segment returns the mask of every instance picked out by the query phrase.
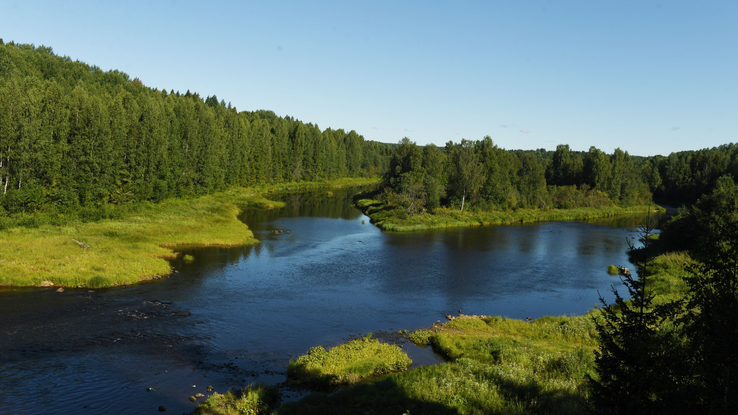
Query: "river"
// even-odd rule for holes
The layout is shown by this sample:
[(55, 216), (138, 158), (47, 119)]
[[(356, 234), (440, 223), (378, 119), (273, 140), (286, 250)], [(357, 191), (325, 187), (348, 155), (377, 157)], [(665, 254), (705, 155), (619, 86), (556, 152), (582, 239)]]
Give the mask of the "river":
[[(253, 382), (279, 384), (285, 380), (287, 361), (318, 344), (329, 346), (371, 332), (382, 339), (399, 330), (424, 328), (450, 314), (486, 314), (518, 318), (584, 314), (598, 303), (598, 292), (611, 300), (610, 286), (620, 281), (605, 272), (609, 264), (628, 266), (626, 239), (633, 240), (644, 218), (631, 218), (590, 223), (550, 222), (528, 225), (479, 227), (397, 234), (381, 232), (351, 205), (349, 190), (324, 190), (279, 196), (288, 203), (285, 209), (244, 211), (242, 219), (262, 242), (254, 246), (234, 249), (212, 248), (187, 251), (195, 260), (174, 262), (177, 272), (167, 279), (121, 288), (98, 290), (68, 289), (61, 294), (52, 289), (0, 288), (0, 412), (18, 414), (154, 414), (164, 405), (169, 413), (189, 413), (195, 406), (187, 398), (199, 392), (206, 394), (208, 385), (221, 392)], [(405, 346), (416, 365), (438, 361), (430, 350)], [(298, 399), (304, 392), (285, 389), (285, 399)]]

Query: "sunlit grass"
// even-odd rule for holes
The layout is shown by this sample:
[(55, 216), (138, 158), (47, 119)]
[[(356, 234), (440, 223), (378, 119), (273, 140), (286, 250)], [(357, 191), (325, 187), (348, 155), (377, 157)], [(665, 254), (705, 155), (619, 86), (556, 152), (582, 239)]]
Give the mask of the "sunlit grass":
[(410, 359), (398, 346), (383, 343), (369, 336), (353, 340), (327, 350), (321, 346), (312, 347), (305, 355), (300, 356), (289, 364), (288, 371), (288, 379), (290, 384), (308, 386), (316, 388), (329, 388), (337, 386), (356, 383), (369, 378), (384, 374), (406, 370), (413, 363)]
[(185, 246), (237, 246), (256, 242), (252, 233), (237, 217), (239, 210), (236, 204), (240, 199), (248, 199), (245, 193), (230, 195), (208, 196), (190, 200), (169, 200), (132, 213), (121, 219), (110, 219), (94, 222), (72, 224), (62, 227), (47, 225), (36, 228), (15, 228), (0, 232), (0, 242), (4, 248), (0, 254), (0, 284), (28, 286), (40, 286), (44, 281), (63, 286), (87, 286), (96, 287), (128, 284), (170, 274), (170, 263), (166, 260), (177, 256), (173, 248)]
[(254, 189), (236, 188), (212, 195), (191, 199), (170, 199), (157, 204), (142, 203), (123, 209), (109, 208), (115, 218), (89, 222), (81, 220), (69, 220), (57, 225), (35, 221), (32, 227), (17, 226), (0, 231), (0, 285), (29, 286), (41, 286), (46, 285), (96, 288), (131, 284), (141, 281), (168, 275), (171, 271), (169, 260), (176, 257), (178, 248), (201, 246), (238, 246), (256, 243), (253, 233), (237, 218), (241, 208), (248, 206), (270, 209), (282, 207), (283, 203), (269, 200), (262, 193), (296, 187), (357, 185), (376, 182), (368, 179), (345, 179), (339, 181), (323, 183), (301, 183), (294, 185), (272, 185)]
[(586, 383), (587, 375), (593, 371), (593, 351), (596, 346), (596, 333), (590, 316), (576, 317), (546, 317), (529, 322), (495, 317), (461, 317), (447, 323), (414, 332), (409, 336), (412, 340), (431, 345), (437, 352), (449, 359), (447, 363), (423, 367), (389, 375), (368, 384), (357, 385), (330, 395), (315, 394), (297, 403), (286, 404), (276, 412), (281, 415), (321, 413), (326, 414), (370, 413), (375, 414), (433, 413), (440, 414), (579, 414), (590, 413)]
[(364, 199), (358, 201), (357, 205), (373, 222), (378, 227), (386, 231), (402, 232), (436, 228), (442, 228), (521, 223), (533, 223), (543, 221), (566, 221), (595, 219), (640, 214), (644, 214), (650, 211), (660, 211), (664, 208), (649, 206), (642, 206), (620, 207), (615, 206), (562, 209), (521, 209), (505, 211), (466, 211), (462, 212), (458, 209), (448, 208), (435, 208), (432, 213), (409, 215), (400, 208), (389, 206), (378, 200)]
[(250, 385), (239, 391), (235, 392), (230, 391), (224, 394), (213, 393), (204, 403), (199, 405), (193, 413), (195, 415), (266, 415), (271, 414), (271, 409), (277, 405), (281, 396), (279, 389), (275, 387), (266, 386), (262, 384)]
[(655, 295), (655, 302), (660, 303), (683, 298), (686, 294), (688, 289), (685, 279), (689, 274), (686, 268), (697, 263), (685, 252), (668, 252), (655, 257), (651, 265), (651, 272), (654, 274), (647, 279), (647, 286), (651, 292)]

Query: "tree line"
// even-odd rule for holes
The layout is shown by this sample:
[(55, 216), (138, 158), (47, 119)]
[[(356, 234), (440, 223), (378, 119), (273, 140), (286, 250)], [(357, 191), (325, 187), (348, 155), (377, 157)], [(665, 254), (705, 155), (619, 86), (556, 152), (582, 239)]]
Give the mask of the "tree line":
[(463, 140), (458, 143), (448, 142), (444, 148), (429, 145), (421, 147), (406, 138), (399, 143), (391, 159), (383, 181), (386, 194), (391, 201), (406, 208), (407, 212), (413, 214), (424, 209), (432, 209), (442, 206), (455, 206), (462, 210), (468, 207), (483, 210), (501, 210), (521, 208), (550, 208), (599, 207), (609, 205), (636, 205), (650, 203), (652, 196), (649, 184), (653, 171), (648, 164), (619, 149), (609, 156), (593, 146), (587, 153), (573, 152), (568, 145), (559, 145), (556, 150), (512, 151), (501, 149), (488, 136), (479, 141)]
[(434, 145), (420, 146), (406, 138), (400, 141), (393, 154), (383, 178), (385, 194), (390, 202), (403, 207), (410, 214), (443, 206), (484, 210), (501, 210), (521, 208), (563, 208), (642, 205), (651, 203), (655, 198), (678, 204), (695, 202), (701, 195), (709, 192), (721, 176), (728, 175), (738, 180), (738, 146), (730, 144), (710, 149), (673, 153), (668, 156), (639, 157), (617, 148), (610, 155), (593, 146), (586, 152), (573, 151), (567, 144), (558, 145), (555, 151), (539, 150), (504, 150), (495, 145), (490, 136), (477, 141), (462, 139), (459, 143), (449, 142), (442, 149)]
[(214, 96), (202, 98), (196, 93), (159, 90), (147, 87), (138, 79), (116, 70), (104, 71), (97, 67), (55, 55), (51, 48), (9, 43), (0, 45), (0, 208), (8, 213), (33, 212), (50, 207), (61, 208), (142, 201), (157, 201), (165, 198), (207, 194), (233, 186), (365, 176), (376, 177), (387, 168), (391, 146), (366, 140), (354, 131), (326, 129), (288, 117), (279, 117), (270, 111), (242, 112)]

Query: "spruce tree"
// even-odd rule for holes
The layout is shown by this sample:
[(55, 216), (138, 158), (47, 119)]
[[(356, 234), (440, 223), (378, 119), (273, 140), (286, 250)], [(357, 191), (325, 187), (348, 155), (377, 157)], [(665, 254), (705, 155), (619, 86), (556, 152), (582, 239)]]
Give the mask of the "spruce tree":
[(600, 346), (595, 352), (596, 377), (591, 378), (594, 401), (602, 413), (625, 414), (661, 414), (674, 409), (673, 398), (681, 390), (682, 368), (680, 361), (683, 354), (677, 330), (673, 323), (681, 307), (680, 302), (654, 304), (654, 296), (648, 285), (653, 268), (651, 242), (652, 227), (648, 224), (640, 229), (642, 246), (637, 248), (631, 245), (631, 257), (637, 268), (638, 278), (626, 272), (620, 277), (631, 299), (625, 298), (613, 287), (615, 302), (609, 305), (600, 294), (600, 300), (604, 306), (600, 315), (594, 318), (598, 333)]

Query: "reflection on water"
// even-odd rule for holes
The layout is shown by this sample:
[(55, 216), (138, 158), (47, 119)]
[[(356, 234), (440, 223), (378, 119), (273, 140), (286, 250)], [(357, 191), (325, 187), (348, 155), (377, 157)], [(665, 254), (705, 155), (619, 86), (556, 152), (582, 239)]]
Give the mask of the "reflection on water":
[[(178, 273), (165, 280), (114, 290), (68, 290), (60, 295), (51, 290), (10, 290), (0, 293), (0, 352), (0, 388), (42, 392), (42, 400), (34, 392), (4, 400), (2, 409), (14, 413), (151, 413), (161, 404), (178, 413), (192, 410), (188, 397), (212, 385), (219, 392), (256, 381), (274, 384), (284, 381), (287, 361), (317, 344), (334, 345), (351, 336), (425, 327), (449, 313), (502, 315), (516, 318), (585, 313), (597, 303), (598, 292), (609, 297), (611, 284), (619, 281), (606, 273), (607, 264), (627, 265), (626, 238), (634, 238), (643, 218), (625, 222), (621, 219), (586, 223), (554, 222), (530, 225), (465, 228), (401, 234), (383, 234), (350, 204), (351, 190), (328, 190), (282, 196), (288, 207), (274, 210), (246, 210), (241, 218), (262, 242), (252, 247), (230, 249), (212, 248), (187, 251), (196, 258), (192, 263), (175, 262)], [(433, 362), (430, 351), (406, 347), (417, 361)]]

